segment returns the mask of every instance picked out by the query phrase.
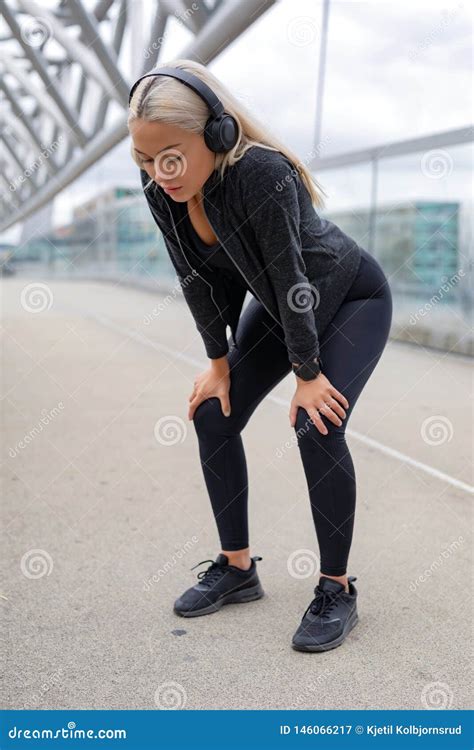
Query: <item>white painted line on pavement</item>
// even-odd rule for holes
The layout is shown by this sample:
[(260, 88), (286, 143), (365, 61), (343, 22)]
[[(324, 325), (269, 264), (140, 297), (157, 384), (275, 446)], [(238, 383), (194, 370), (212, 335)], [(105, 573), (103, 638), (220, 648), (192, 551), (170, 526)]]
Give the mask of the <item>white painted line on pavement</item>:
[[(346, 434), (368, 446), (405, 463), (435, 478), (445, 482), (469, 494), (474, 494), (474, 487), (429, 465), (412, 458), (405, 454), (378, 441), (351, 429), (347, 427)], [(175, 358), (197, 367), (206, 368), (206, 363), (189, 355), (184, 354), (169, 347), (151, 340), (146, 336), (134, 330), (130, 330), (116, 324), (105, 316), (74, 308), (84, 316), (95, 320), (104, 326), (156, 350), (166, 353)], [(289, 402), (270, 394), (265, 398), (280, 406), (289, 408)]]

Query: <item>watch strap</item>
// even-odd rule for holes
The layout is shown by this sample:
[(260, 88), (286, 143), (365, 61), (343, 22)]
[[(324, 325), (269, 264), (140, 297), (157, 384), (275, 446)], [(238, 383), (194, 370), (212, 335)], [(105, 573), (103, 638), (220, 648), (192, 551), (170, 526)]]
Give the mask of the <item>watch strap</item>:
[(298, 364), (292, 363), (292, 369), (295, 375), (306, 381), (313, 380), (318, 376), (322, 369), (322, 361), (321, 357), (317, 356), (306, 362), (300, 363)]

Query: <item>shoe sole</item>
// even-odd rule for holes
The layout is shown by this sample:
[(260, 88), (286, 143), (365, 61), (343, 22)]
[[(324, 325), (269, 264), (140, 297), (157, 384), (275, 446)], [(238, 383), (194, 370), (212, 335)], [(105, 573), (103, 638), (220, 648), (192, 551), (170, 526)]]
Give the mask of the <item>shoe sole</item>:
[(197, 610), (181, 611), (174, 608), (174, 612), (179, 615), (185, 617), (194, 617), (213, 613), (219, 611), (223, 605), (234, 603), (244, 603), (259, 599), (264, 596), (264, 591), (260, 583), (256, 585), (240, 591), (232, 592), (222, 597), (212, 604), (204, 608)]
[(333, 649), (342, 644), (346, 637), (359, 621), (357, 612), (349, 618), (343, 631), (340, 636), (333, 640), (333, 641), (322, 644), (308, 645), (300, 645), (292, 642), (292, 648), (296, 650), (308, 652), (321, 652)]

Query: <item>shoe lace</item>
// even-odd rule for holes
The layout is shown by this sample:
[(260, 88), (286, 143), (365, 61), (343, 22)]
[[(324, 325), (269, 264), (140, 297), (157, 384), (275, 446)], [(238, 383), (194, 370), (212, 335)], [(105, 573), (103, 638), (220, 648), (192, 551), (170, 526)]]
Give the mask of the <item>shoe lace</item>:
[(191, 568), (192, 570), (202, 564), (207, 563), (212, 563), (206, 570), (201, 571), (197, 574), (197, 578), (199, 578), (202, 584), (210, 586), (217, 582), (220, 578), (225, 572), (224, 567), (212, 560), (205, 560), (200, 562), (196, 565)]
[(303, 616), (303, 619), (309, 611), (315, 615), (319, 615), (321, 619), (329, 619), (332, 610), (337, 603), (337, 599), (339, 595), (339, 592), (317, 589), (316, 590), (316, 596), (308, 606)]

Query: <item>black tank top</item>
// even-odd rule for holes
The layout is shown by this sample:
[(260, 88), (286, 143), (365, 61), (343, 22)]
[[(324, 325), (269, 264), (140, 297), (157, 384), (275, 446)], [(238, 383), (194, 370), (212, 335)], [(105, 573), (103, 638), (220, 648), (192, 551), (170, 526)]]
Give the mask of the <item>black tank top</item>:
[(190, 219), (186, 203), (176, 203), (179, 208), (180, 220), (179, 227), (185, 236), (186, 244), (195, 259), (199, 264), (205, 262), (207, 266), (221, 269), (227, 279), (243, 286), (253, 294), (252, 290), (232, 260), (218, 241), (211, 246), (203, 242), (203, 241), (196, 231)]

